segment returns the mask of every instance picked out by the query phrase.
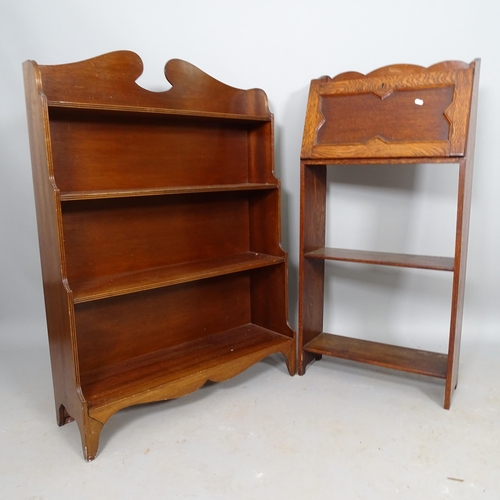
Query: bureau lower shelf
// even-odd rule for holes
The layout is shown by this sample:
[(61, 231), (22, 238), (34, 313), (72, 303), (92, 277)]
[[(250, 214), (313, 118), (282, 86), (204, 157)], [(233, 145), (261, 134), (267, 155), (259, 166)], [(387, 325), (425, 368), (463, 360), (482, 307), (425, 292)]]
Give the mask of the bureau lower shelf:
[(304, 254), (306, 258), (349, 262), (380, 265), (399, 267), (449, 271), (454, 271), (454, 259), (449, 257), (420, 255), (386, 252), (381, 252), (357, 250), (340, 248), (331, 248), (323, 247)]
[(304, 346), (304, 350), (313, 354), (330, 356), (374, 365), (393, 369), (445, 379), (447, 372), (447, 355), (423, 350), (403, 347), (331, 334), (323, 332)]

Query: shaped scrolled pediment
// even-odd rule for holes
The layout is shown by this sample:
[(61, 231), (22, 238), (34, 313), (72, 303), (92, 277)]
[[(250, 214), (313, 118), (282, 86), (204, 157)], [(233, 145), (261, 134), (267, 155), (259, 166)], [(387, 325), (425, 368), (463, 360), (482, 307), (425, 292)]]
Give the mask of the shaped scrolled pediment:
[(167, 62), (164, 70), (165, 76), (172, 87), (166, 91), (158, 92), (149, 91), (136, 83), (143, 72), (143, 62), (136, 53), (129, 51), (117, 51), (79, 62), (61, 65), (37, 66), (39, 73), (39, 91), (44, 94), (49, 102), (70, 103), (106, 106), (115, 106), (152, 108), (177, 110), (181, 109), (196, 112), (238, 114), (263, 117), (269, 115), (267, 95), (260, 89), (243, 90), (229, 86), (215, 79), (192, 64), (180, 59), (173, 59)]
[(383, 67), (366, 74), (350, 71), (332, 77), (324, 76), (311, 82), (308, 106), (303, 141), (302, 158), (339, 158), (463, 156), (465, 152), (475, 69), (479, 61), (475, 60), (470, 64), (458, 61), (445, 61), (426, 68), (417, 65), (397, 64)]

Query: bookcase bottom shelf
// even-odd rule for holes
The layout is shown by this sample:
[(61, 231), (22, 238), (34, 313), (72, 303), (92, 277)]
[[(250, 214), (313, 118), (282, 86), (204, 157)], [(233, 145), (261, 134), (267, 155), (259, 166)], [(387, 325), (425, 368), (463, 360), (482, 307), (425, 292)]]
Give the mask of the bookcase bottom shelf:
[(136, 404), (176, 398), (187, 394), (199, 388), (208, 380), (218, 382), (231, 378), (270, 354), (281, 352), (286, 358), (288, 369), (292, 376), (295, 372), (295, 346), (294, 339), (250, 323), (232, 329), (135, 358), (122, 363), (93, 370), (87, 373), (81, 374), (81, 385), (83, 394), (88, 403), (89, 416), (103, 423), (118, 410)]
[(336, 335), (323, 332), (304, 346), (304, 350), (313, 354), (326, 355), (408, 372), (446, 379), (447, 373), (447, 355), (423, 350), (414, 349)]

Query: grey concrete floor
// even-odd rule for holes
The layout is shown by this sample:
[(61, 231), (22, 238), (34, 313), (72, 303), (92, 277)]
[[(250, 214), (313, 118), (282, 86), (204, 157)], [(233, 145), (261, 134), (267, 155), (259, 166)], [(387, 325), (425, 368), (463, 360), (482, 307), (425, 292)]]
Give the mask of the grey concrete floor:
[(500, 345), (463, 344), (460, 371), (460, 381), (449, 411), (442, 409), (443, 382), (326, 358), (310, 366), (305, 376), (289, 377), (281, 356), (269, 357), (230, 381), (209, 385), (181, 399), (129, 408), (114, 415), (103, 428), (98, 458), (89, 464), (83, 460), (78, 430), (74, 422), (59, 429), (56, 424), (46, 338), (23, 330), (26, 326), (9, 327), (8, 333), (2, 325), (2, 339), (11, 339), (0, 344), (0, 499), (56, 500), (61, 499), (184, 499), (435, 499), (448, 498), (498, 500), (500, 496)]

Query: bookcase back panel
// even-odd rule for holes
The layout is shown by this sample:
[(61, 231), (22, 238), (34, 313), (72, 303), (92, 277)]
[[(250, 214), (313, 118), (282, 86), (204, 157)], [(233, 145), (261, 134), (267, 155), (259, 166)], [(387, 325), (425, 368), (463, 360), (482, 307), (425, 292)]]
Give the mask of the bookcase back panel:
[(84, 372), (125, 361), (132, 358), (174, 346), (249, 323), (250, 319), (250, 278), (248, 273), (240, 273), (233, 275), (220, 277), (80, 304), (75, 305), (77, 339), (81, 371)]
[(249, 251), (249, 241), (248, 196), (230, 192), (189, 195), (179, 195), (68, 202), (63, 203), (63, 225), (67, 270), (69, 283), (90, 278), (117, 274), (241, 253)]
[(248, 126), (243, 123), (182, 117), (160, 116), (146, 117), (130, 116), (125, 113), (116, 115), (80, 110), (75, 114), (66, 110), (54, 110), (51, 122), (51, 138), (54, 161), (54, 173), (56, 184), (62, 192), (121, 189), (145, 189), (149, 188), (239, 183), (248, 182)]

